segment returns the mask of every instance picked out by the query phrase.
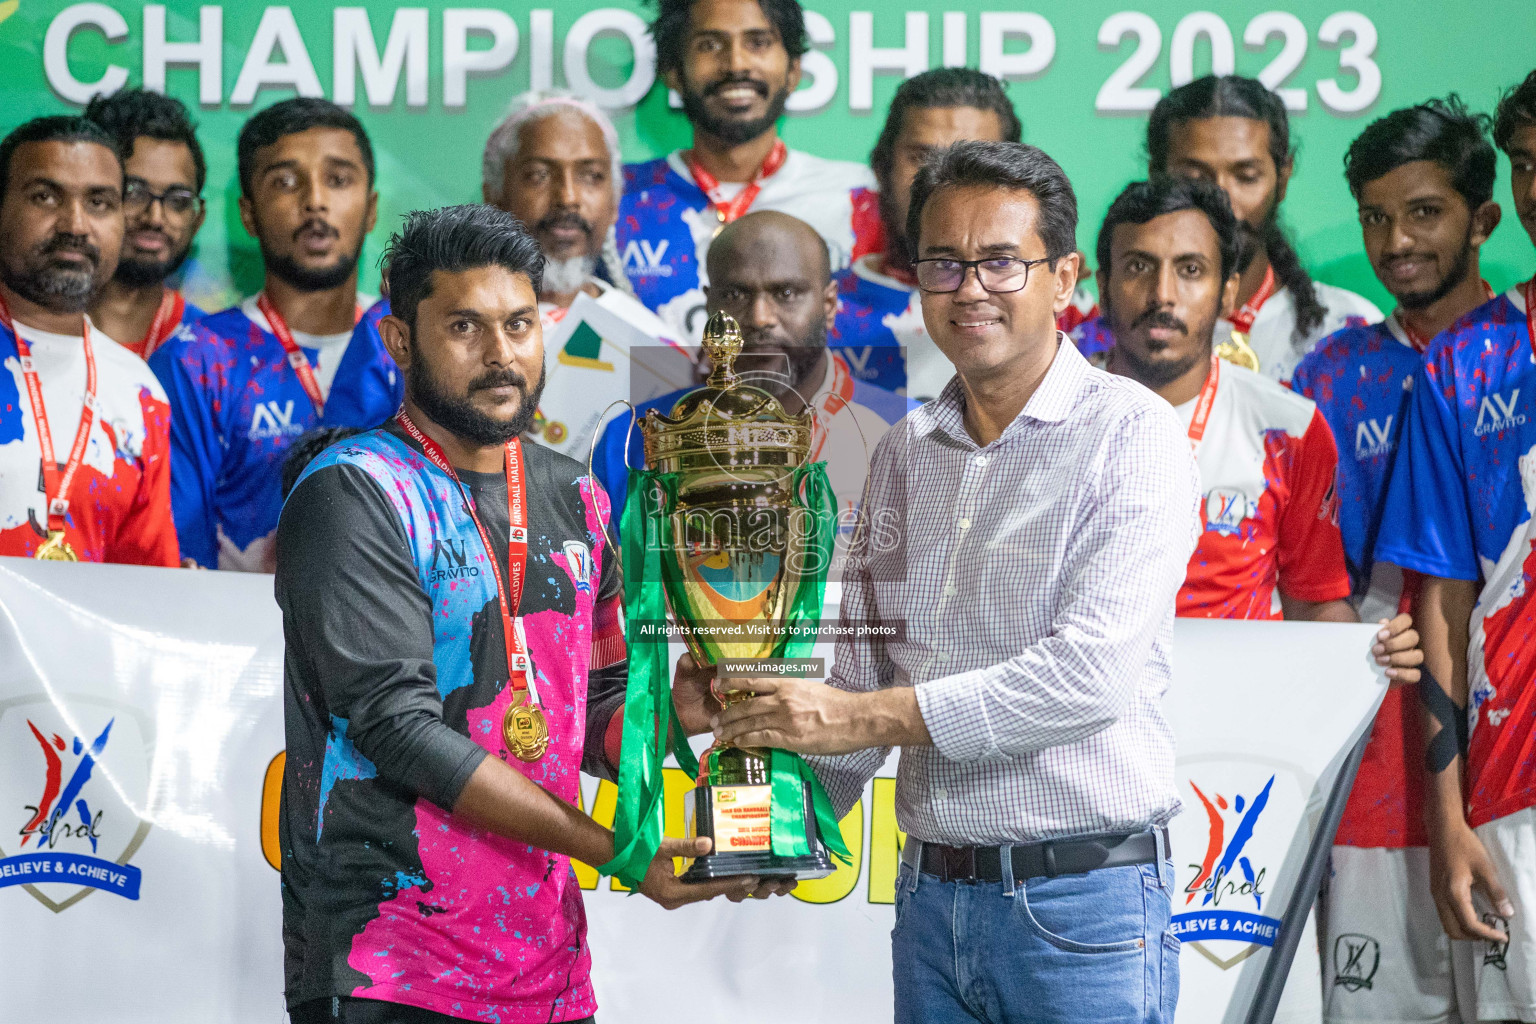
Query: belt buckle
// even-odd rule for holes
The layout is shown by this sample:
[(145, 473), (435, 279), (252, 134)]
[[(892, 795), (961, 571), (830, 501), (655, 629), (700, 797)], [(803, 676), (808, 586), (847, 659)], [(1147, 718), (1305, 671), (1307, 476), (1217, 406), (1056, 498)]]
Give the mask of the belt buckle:
[(976, 875), (975, 846), (954, 847), (944, 846), (943, 853), (946, 881), (962, 881), (968, 884), (975, 884)]

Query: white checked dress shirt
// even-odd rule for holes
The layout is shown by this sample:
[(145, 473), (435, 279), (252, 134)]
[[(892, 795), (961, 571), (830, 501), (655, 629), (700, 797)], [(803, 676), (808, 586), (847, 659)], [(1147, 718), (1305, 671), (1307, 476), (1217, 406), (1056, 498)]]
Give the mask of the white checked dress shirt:
[[(1079, 834), (1137, 830), (1168, 821), (1179, 809), (1173, 775), (1174, 737), (1160, 706), (1169, 681), (1174, 600), (1198, 535), (1198, 477), (1186, 431), (1167, 402), (1140, 385), (1091, 367), (1071, 343), (1058, 333), (1058, 352), (1040, 386), (998, 440), (979, 448), (962, 423), (964, 396), (957, 378), (935, 399), (892, 428), (875, 450), (843, 589), (841, 623), (905, 623), (904, 637), (890, 642), (840, 638), (830, 684), (853, 692), (912, 685), (934, 745), (902, 749), (896, 789), (897, 822), (914, 839), (956, 845), (993, 845)], [(888, 748), (810, 760), (842, 815), (888, 754)]]

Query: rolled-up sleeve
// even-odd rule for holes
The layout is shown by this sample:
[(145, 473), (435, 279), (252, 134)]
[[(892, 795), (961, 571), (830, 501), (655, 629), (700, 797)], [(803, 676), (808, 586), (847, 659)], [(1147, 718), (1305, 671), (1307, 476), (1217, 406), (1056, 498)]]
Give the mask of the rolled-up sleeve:
[(1020, 756), (1085, 739), (1117, 722), (1132, 701), (1157, 632), (1167, 626), (1198, 534), (1198, 475), (1187, 439), (1176, 418), (1164, 410), (1143, 410), (1121, 421), (1108, 443), (1092, 501), (1084, 503), (1083, 520), (1075, 524), (1062, 569), (1061, 598), (1049, 634), (1004, 662), (923, 682), (916, 690), (920, 712), (937, 749), (948, 761), (965, 762)]
[(287, 501), (279, 524), (276, 588), (291, 660), (296, 658), (307, 678), (316, 682), (329, 717), (346, 721), (346, 736), (383, 777), (451, 811), (467, 781), (489, 752), (445, 724), (433, 660), (434, 639), (429, 600), (418, 579), (401, 521), (378, 484), (357, 466), (335, 464), (305, 477)]

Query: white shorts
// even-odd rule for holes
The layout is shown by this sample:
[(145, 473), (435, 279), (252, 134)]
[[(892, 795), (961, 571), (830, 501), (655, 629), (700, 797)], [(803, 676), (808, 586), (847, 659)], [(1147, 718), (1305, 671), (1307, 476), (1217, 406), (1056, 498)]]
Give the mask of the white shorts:
[(1479, 1020), (1515, 1020), (1536, 1024), (1536, 808), (1528, 808), (1475, 828), (1515, 909), (1515, 916), (1507, 921), (1495, 915), (1478, 893), (1473, 893), (1483, 920), (1507, 931), (1509, 942), (1496, 944), (1482, 941), (1454, 943), (1457, 972), (1466, 976), (1475, 995)]
[(1326, 1024), (1459, 1024), (1473, 1018), (1459, 1014), (1451, 942), (1440, 923), (1429, 887), (1429, 856), (1426, 847), (1400, 849), (1336, 846), (1332, 850), (1332, 873), (1322, 913), (1325, 939), (1323, 947)]

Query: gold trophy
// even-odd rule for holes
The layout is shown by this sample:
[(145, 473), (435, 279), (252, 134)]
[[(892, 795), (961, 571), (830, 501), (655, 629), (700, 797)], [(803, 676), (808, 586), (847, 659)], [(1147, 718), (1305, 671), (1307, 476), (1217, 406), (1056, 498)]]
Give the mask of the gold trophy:
[[(830, 514), (816, 515), (817, 506), (830, 497), (823, 464), (808, 464), (814, 413), (790, 416), (775, 396), (738, 378), (733, 366), (743, 346), (737, 323), (718, 312), (708, 322), (702, 343), (714, 369), (704, 385), (680, 398), (667, 417), (650, 410), (641, 426), (650, 483), (664, 493), (649, 499), (646, 529), (658, 532), (665, 599), (695, 661), (702, 666), (747, 660), (770, 661), (809, 649), (814, 636), (794, 638), (791, 628), (818, 616), (834, 527)], [(705, 753), (688, 815), (689, 834), (711, 837), (715, 852), (693, 860), (683, 876), (686, 882), (733, 875), (818, 878), (834, 870), (825, 841), (841, 853), (841, 836), (825, 837), (830, 811), (820, 787), (797, 756), (781, 751), (738, 748), (718, 741)], [(750, 697), (718, 674), (711, 690), (725, 707)], [(736, 667), (733, 676), (769, 675)], [(787, 815), (795, 842), (784, 843)]]

